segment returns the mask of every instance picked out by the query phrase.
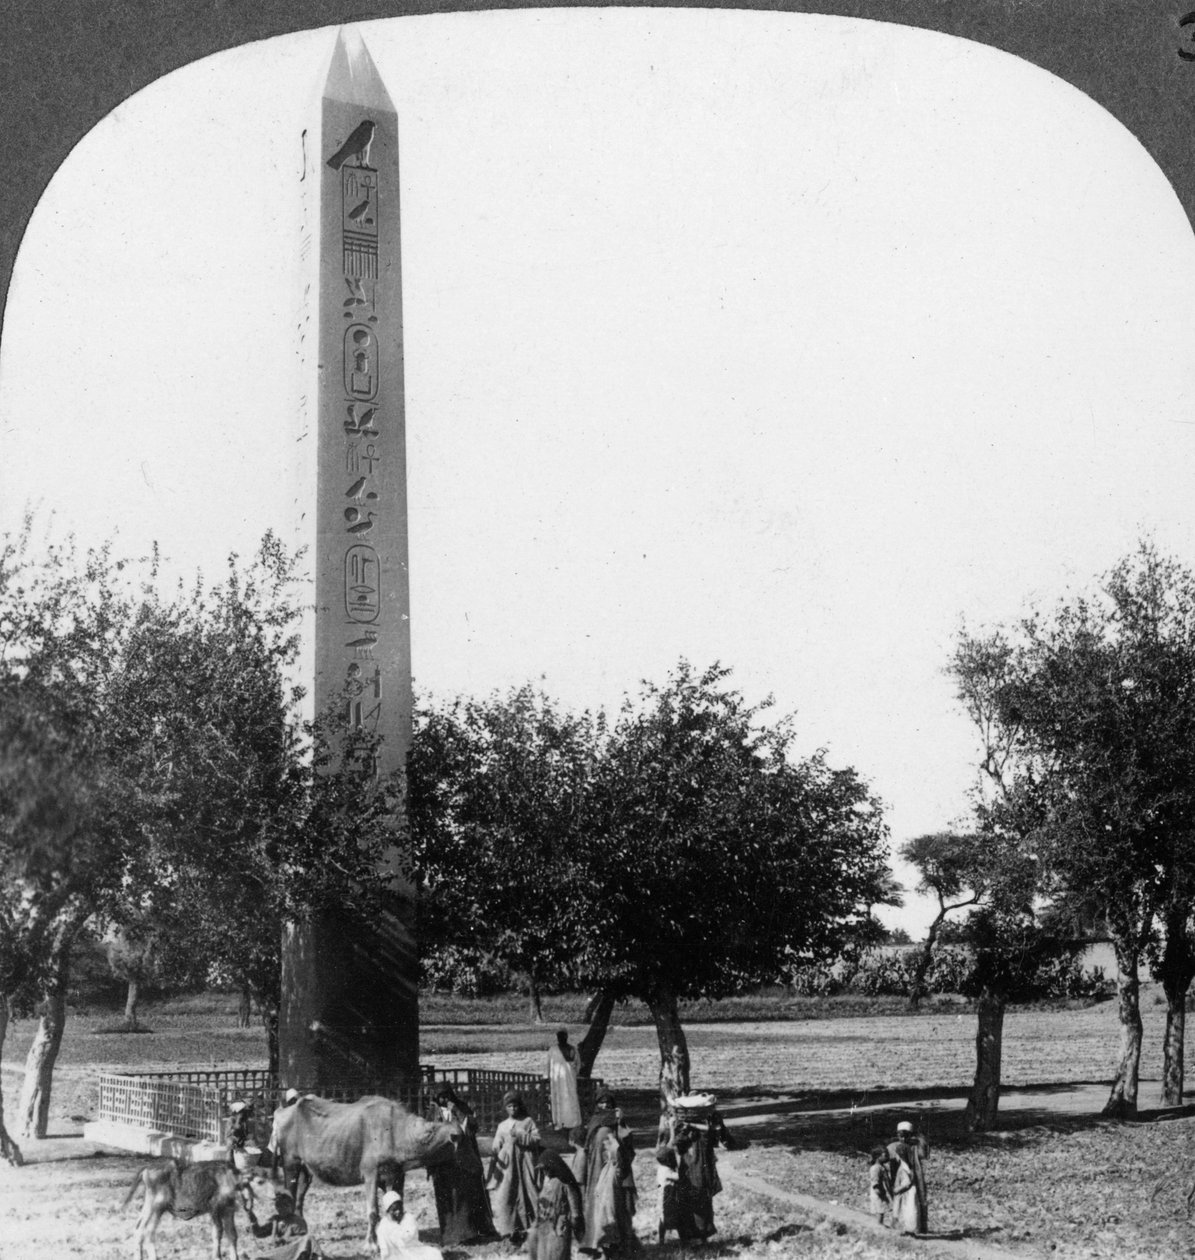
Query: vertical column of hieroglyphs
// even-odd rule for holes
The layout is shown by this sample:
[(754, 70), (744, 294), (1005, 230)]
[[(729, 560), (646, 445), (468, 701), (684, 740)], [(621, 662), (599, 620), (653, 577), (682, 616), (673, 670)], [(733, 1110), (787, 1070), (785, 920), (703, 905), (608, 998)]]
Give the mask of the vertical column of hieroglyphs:
[(340, 252), (345, 291), (342, 299), (344, 326), (338, 385), (342, 390), (339, 407), (344, 435), (341, 518), (336, 527), (342, 534), (337, 576), (343, 580), (333, 615), (341, 617), (344, 626), (339, 639), (341, 680), (351, 725), (378, 729), (385, 700), (377, 649), (381, 635), (388, 629), (382, 603), (383, 562), (375, 544), (385, 535), (394, 504), (382, 498), (381, 488), (390, 480), (386, 448), (394, 437), (381, 389), (386, 343), (392, 343), (392, 331), (386, 327), (384, 301), (379, 314), (379, 262), (380, 200), (379, 171), (368, 164), (377, 123), (365, 119), (328, 162), (340, 174)]
[(319, 541), (323, 581), (317, 591), (318, 690), (327, 701), (342, 697), (350, 723), (382, 734), (382, 770), (401, 766), (409, 740), (410, 690), (404, 410), (397, 116), (364, 45), (340, 38), (325, 90), (322, 148), (324, 182), (321, 317), (321, 437)]

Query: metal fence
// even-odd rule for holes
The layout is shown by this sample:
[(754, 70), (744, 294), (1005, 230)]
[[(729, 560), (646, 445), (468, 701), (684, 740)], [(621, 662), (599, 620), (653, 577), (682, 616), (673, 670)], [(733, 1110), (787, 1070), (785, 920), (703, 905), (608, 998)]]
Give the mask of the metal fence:
[[(269, 1141), (273, 1112), (281, 1105), (287, 1088), (265, 1069), (197, 1069), (132, 1075), (103, 1074), (100, 1078), (97, 1120), (169, 1133), (177, 1137), (221, 1143), (228, 1142), (231, 1104), (240, 1099), (253, 1107), (252, 1141), (263, 1149)], [(526, 1073), (484, 1068), (438, 1069), (423, 1064), (420, 1084), (408, 1086), (327, 1085), (317, 1090), (296, 1086), (300, 1093), (316, 1093), (332, 1101), (348, 1102), (372, 1093), (400, 1101), (415, 1114), (430, 1114), (438, 1087), (448, 1084), (473, 1109), (482, 1133), (492, 1133), (505, 1114), (503, 1096), (510, 1090), (521, 1094), (529, 1114), (543, 1127), (551, 1122), (548, 1078)], [(578, 1082), (583, 1113), (588, 1114), (601, 1080)]]
[(99, 1080), (98, 1119), (195, 1140), (221, 1141), (227, 1129), (227, 1110), (221, 1090), (212, 1085), (179, 1080), (105, 1074)]

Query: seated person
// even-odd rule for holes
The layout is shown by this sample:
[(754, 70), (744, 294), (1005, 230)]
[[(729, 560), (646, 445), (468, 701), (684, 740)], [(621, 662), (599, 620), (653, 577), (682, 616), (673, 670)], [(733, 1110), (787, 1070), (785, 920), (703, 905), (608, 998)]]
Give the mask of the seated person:
[(443, 1260), (440, 1248), (420, 1242), (417, 1216), (405, 1210), (402, 1195), (392, 1188), (384, 1194), (381, 1203), (382, 1214), (377, 1226), (376, 1242), (380, 1252), (379, 1260)]
[(261, 1260), (318, 1260), (320, 1253), (309, 1233), (306, 1221), (295, 1209), (293, 1197), (286, 1190), (278, 1190), (274, 1197), (274, 1215), (264, 1224), (259, 1224), (252, 1208), (247, 1211), (255, 1238), (268, 1238), (273, 1245), (268, 1251), (261, 1253)]

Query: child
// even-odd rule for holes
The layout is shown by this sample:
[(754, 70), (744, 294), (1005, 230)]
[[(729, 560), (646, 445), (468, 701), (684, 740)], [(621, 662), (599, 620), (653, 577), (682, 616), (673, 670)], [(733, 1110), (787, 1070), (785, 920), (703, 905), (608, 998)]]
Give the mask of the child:
[(402, 1195), (390, 1188), (383, 1196), (381, 1203), (381, 1218), (377, 1224), (376, 1241), (379, 1252), (379, 1260), (443, 1260), (440, 1248), (419, 1241), (418, 1222), (414, 1215), (405, 1210)]
[(252, 1209), (247, 1210), (253, 1234), (258, 1238), (267, 1238), (273, 1246), (263, 1256), (263, 1260), (313, 1260), (320, 1253), (309, 1233), (306, 1221), (296, 1210), (292, 1196), (284, 1190), (278, 1190), (274, 1199), (274, 1213), (266, 1223), (260, 1225)]
[(869, 1196), (868, 1209), (881, 1225), (886, 1224), (886, 1216), (892, 1207), (892, 1180), (891, 1167), (886, 1148), (877, 1145), (869, 1154)]
[(583, 1233), (583, 1215), (581, 1194), (578, 1182), (565, 1159), (554, 1152), (542, 1152), (537, 1158), (537, 1167), (542, 1179), (537, 1201), (536, 1218), (527, 1235), (527, 1253), (531, 1260), (571, 1260), (573, 1239), (580, 1240)]

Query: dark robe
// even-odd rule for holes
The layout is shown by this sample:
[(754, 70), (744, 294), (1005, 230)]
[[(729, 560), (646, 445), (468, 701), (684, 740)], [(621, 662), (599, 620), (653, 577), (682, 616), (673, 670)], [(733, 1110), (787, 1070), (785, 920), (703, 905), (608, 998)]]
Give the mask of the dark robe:
[(706, 1128), (698, 1128), (689, 1141), (662, 1147), (657, 1153), (658, 1162), (675, 1171), (678, 1178), (663, 1185), (661, 1223), (664, 1231), (674, 1230), (682, 1242), (707, 1239), (715, 1233), (713, 1198), (722, 1188), (717, 1170), (714, 1149), (718, 1138)]
[(633, 1170), (634, 1146), (629, 1130), (623, 1129), (613, 1111), (601, 1111), (592, 1116), (587, 1129), (582, 1180), (584, 1191), (584, 1232), (582, 1247), (589, 1250), (613, 1251), (634, 1249), (639, 1245), (633, 1227), (636, 1198)]
[(438, 1119), (457, 1122), (464, 1134), (453, 1162), (431, 1168), (437, 1215), (441, 1233), (441, 1245), (446, 1246), (497, 1237), (485, 1182), (485, 1174), (476, 1136), (478, 1125), (475, 1117), (467, 1107), (458, 1104), (439, 1108)]

